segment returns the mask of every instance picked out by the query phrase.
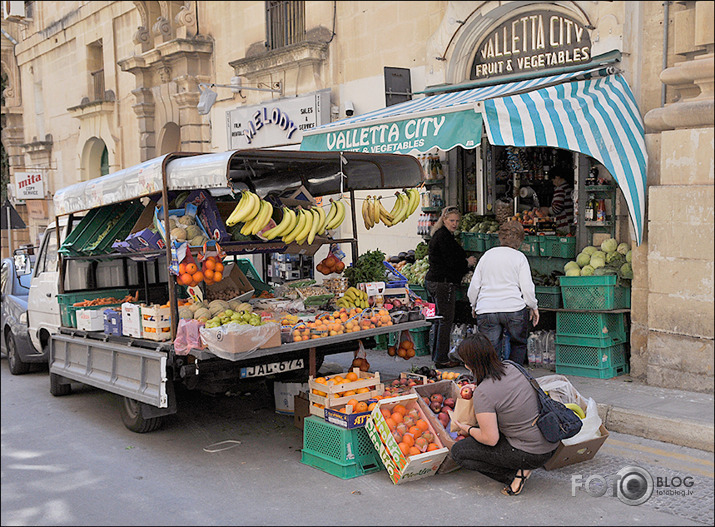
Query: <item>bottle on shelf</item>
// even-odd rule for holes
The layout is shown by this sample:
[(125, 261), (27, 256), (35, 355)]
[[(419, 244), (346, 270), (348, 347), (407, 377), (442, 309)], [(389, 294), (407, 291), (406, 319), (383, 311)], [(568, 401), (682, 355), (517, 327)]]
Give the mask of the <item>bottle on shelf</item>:
[(606, 214), (605, 199), (599, 199), (598, 202), (598, 207), (596, 215), (596, 221), (601, 222), (605, 222), (606, 220)]
[(595, 221), (594, 197), (593, 194), (589, 194), (587, 199), (585, 208), (584, 213), (584, 221)]

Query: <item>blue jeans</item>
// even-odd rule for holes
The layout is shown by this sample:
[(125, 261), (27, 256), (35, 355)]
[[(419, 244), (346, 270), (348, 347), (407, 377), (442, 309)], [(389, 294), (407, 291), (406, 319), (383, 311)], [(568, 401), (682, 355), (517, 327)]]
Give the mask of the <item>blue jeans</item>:
[(454, 321), (455, 315), (456, 293), (457, 289), (454, 284), (446, 282), (437, 282), (425, 281), (425, 288), (431, 295), (434, 300), (436, 309), (436, 314), (442, 317), (437, 324), (437, 329), (434, 347), (432, 351), (432, 358), (434, 362), (441, 363), (449, 362), (448, 354), (450, 350), (450, 342), (452, 327)]
[(477, 327), (480, 332), (485, 334), (499, 354), (502, 348), (502, 336), (505, 329), (509, 331), (511, 348), (509, 359), (521, 365), (524, 364), (527, 354), (527, 343), (529, 328), (529, 307), (523, 309), (515, 312), (486, 313), (477, 315)]

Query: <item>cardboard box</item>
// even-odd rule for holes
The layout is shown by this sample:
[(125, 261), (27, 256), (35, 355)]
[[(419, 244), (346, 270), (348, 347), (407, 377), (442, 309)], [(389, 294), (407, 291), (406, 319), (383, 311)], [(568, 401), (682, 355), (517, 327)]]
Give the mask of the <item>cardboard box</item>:
[(245, 275), (235, 263), (231, 262), (225, 266), (223, 279), (219, 282), (206, 286), (207, 293), (206, 297), (211, 298), (210, 292), (217, 293), (233, 287), (242, 293), (230, 299), (242, 302), (247, 302), (253, 295), (255, 291)]
[[(203, 235), (210, 239), (210, 237), (202, 224), (197, 218), (196, 211), (196, 206), (188, 202), (185, 208), (179, 209), (169, 209), (169, 217), (175, 216), (178, 224), (178, 218), (187, 214), (194, 215), (196, 221), (195, 225), (200, 229), (202, 235)], [(163, 207), (159, 206), (155, 206), (153, 220), (153, 224), (159, 232), (163, 243), (165, 243), (166, 237), (164, 224), (160, 220), (160, 216), (163, 216)], [(188, 245), (193, 248), (200, 248), (204, 245), (196, 246)], [(172, 240), (173, 245), (177, 240)]]
[[(151, 250), (161, 250), (165, 249), (165, 241), (161, 234), (151, 230), (154, 224), (154, 219), (156, 206), (156, 202), (150, 202), (144, 210), (133, 227), (130, 234), (126, 237), (125, 242), (132, 251)], [(117, 250), (122, 251), (124, 247), (118, 243)]]
[(274, 394), (276, 413), (286, 415), (294, 415), (294, 398), (300, 393), (308, 390), (308, 383), (284, 382), (274, 381)]
[[(398, 484), (412, 480), (421, 479), (435, 474), (447, 455), (449, 450), (442, 445), (436, 431), (427, 418), (425, 413), (418, 404), (418, 395), (414, 393), (398, 397), (379, 400), (377, 405), (373, 410), (365, 428), (378, 453), (381, 460), (385, 466), (390, 477), (394, 484)], [(426, 419), (430, 427), (430, 431), (435, 437), (434, 442), (440, 445), (439, 449), (408, 457), (402, 453), (381, 412), (381, 408), (391, 409), (398, 404), (403, 404), (410, 410), (417, 407), (422, 419)]]
[(601, 436), (578, 444), (566, 446), (560, 443), (555, 453), (544, 466), (544, 470), (553, 470), (592, 459), (608, 437), (609, 433), (603, 425), (599, 429)]
[(140, 305), (126, 302), (122, 304), (122, 335), (131, 337), (142, 338), (142, 333), (141, 309)]
[(76, 313), (77, 329), (85, 331), (102, 331), (104, 328), (104, 324), (103, 311), (100, 309), (79, 309)]
[[(418, 403), (420, 407), (427, 417), (428, 422), (433, 426), (442, 444), (451, 452), (452, 447), (456, 441), (452, 436), (448, 429), (445, 429), (439, 421), (434, 413), (430, 410), (429, 406), (422, 398), (431, 396), (432, 394), (439, 393), (446, 397), (450, 397), (456, 400), (459, 396), (460, 386), (451, 380), (443, 380), (433, 383), (415, 386), (411, 390), (419, 396)], [(451, 472), (460, 468), (448, 453), (438, 471), (438, 475)]]
[(307, 393), (302, 392), (294, 396), (294, 426), (299, 429), (303, 430), (305, 418), (311, 415), (310, 410), (310, 402)]
[[(364, 427), (371, 414), (370, 411), (352, 413), (352, 407), (349, 407), (350, 413), (343, 413), (335, 409), (326, 407), (324, 410), (324, 419), (325, 421), (343, 428), (350, 429)], [(378, 401), (375, 399), (369, 399), (365, 402), (369, 404)]]
[(280, 326), (277, 326), (275, 333), (272, 335), (268, 341), (259, 347), (259, 349), (264, 349), (269, 348), (278, 347), (282, 344), (281, 339), (281, 333)]
[(186, 201), (192, 203), (197, 206), (197, 213), (196, 217), (197, 221), (207, 234), (209, 238), (217, 241), (221, 244), (231, 241), (231, 236), (226, 230), (225, 223), (215, 201), (211, 195), (202, 190), (197, 190), (188, 195)]
[(120, 307), (119, 310), (113, 309), (106, 309), (103, 311), (104, 327), (104, 333), (108, 335), (113, 335), (122, 336), (122, 313)]

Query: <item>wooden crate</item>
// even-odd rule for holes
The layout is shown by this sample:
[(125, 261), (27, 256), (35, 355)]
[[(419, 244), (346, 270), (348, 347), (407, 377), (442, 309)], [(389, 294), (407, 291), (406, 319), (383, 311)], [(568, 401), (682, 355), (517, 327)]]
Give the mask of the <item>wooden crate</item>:
[(146, 306), (142, 304), (141, 309), (142, 338), (157, 341), (164, 341), (171, 339), (171, 321), (170, 308), (157, 305)]
[[(322, 408), (315, 406), (317, 403), (326, 407), (335, 409), (345, 406), (352, 399), (359, 401), (366, 401), (377, 396), (381, 396), (384, 392), (384, 385), (380, 381), (379, 371), (374, 373), (360, 371), (358, 367), (352, 370), (358, 375), (358, 381), (347, 382), (336, 385), (329, 379), (339, 376), (345, 378), (348, 372), (331, 375), (328, 379), (328, 384), (317, 383), (311, 375), (308, 381), (309, 389), (310, 413), (319, 417), (324, 418), (325, 413)], [(362, 388), (368, 388), (371, 390), (364, 393), (340, 397), (335, 397), (336, 394), (348, 391), (356, 391)], [(327, 394), (323, 396), (313, 393), (313, 389)]]

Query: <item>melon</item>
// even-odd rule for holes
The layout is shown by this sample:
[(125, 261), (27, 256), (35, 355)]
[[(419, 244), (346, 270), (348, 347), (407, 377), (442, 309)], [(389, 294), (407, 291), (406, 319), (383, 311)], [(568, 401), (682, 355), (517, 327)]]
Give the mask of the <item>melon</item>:
[(207, 318), (205, 319), (211, 318), (212, 314), (209, 309), (203, 308), (201, 308), (194, 312), (194, 318), (197, 319), (204, 317)]
[(192, 239), (198, 236), (202, 236), (202, 233), (200, 229), (197, 225), (187, 225), (185, 231), (186, 229), (186, 238), (191, 239)]
[(178, 218), (178, 222), (181, 224), (186, 225), (194, 225), (195, 223), (195, 218), (189, 215), (185, 215)]
[(173, 240), (180, 241), (185, 241), (187, 237), (187, 230), (183, 228), (179, 227), (171, 228), (170, 235)]

